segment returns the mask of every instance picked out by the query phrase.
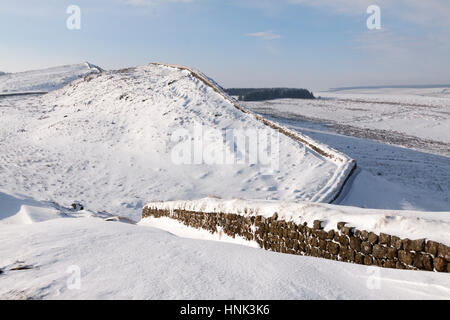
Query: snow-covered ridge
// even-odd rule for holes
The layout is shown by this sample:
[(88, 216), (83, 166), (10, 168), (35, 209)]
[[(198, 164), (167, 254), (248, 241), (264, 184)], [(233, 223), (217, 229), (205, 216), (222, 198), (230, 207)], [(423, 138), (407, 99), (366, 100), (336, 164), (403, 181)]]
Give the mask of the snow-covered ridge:
[(259, 215), (268, 218), (277, 213), (279, 220), (292, 221), (299, 225), (306, 222), (309, 226), (313, 225), (314, 220), (321, 220), (325, 231), (336, 229), (337, 222), (346, 222), (346, 226), (354, 227), (358, 229), (376, 233), (385, 233), (403, 238), (416, 239), (428, 239), (450, 245), (450, 212), (430, 212), (369, 209), (345, 206), (339, 206), (321, 203), (253, 200), (245, 200), (241, 199), (225, 200), (212, 197), (190, 201), (150, 202), (144, 208), (173, 211), (177, 209), (189, 211), (211, 213), (228, 213), (246, 216), (255, 216)]
[[(152, 199), (163, 200), (196, 199), (214, 195), (229, 199), (238, 198), (300, 201), (314, 199), (319, 195), (334, 195), (338, 187), (329, 181), (342, 172), (342, 163), (333, 160), (307, 147), (302, 143), (259, 120), (252, 114), (240, 110), (215, 89), (187, 70), (159, 65), (147, 65), (123, 70), (102, 72), (78, 79), (63, 87), (41, 96), (30, 96), (2, 98), (2, 104), (9, 107), (0, 109), (0, 138), (6, 147), (0, 154), (0, 187), (9, 192), (24, 194), (38, 200), (51, 200), (66, 206), (77, 199), (92, 211), (103, 211), (139, 219), (144, 203)], [(215, 130), (223, 134), (225, 130), (260, 131), (279, 137), (279, 167), (272, 172), (267, 172), (267, 164), (261, 163), (209, 164), (205, 162), (197, 164), (176, 164), (172, 158), (172, 152), (181, 140), (172, 138), (179, 129), (192, 133), (196, 124), (200, 124), (207, 130)], [(234, 146), (219, 140), (211, 145), (234, 150)]]
[(0, 74), (0, 94), (35, 92), (46, 92), (58, 89), (66, 85), (74, 80), (92, 73), (98, 73), (104, 71), (99, 67), (87, 62), (84, 63), (54, 67), (45, 69), (28, 71), (15, 73)]
[(187, 70), (192, 73), (195, 77), (199, 79), (212, 88), (227, 100), (235, 107), (239, 110), (250, 115), (254, 118), (268, 126), (300, 142), (315, 152), (335, 162), (338, 167), (326, 185), (314, 196), (309, 200), (314, 201), (331, 203), (338, 198), (350, 176), (356, 168), (356, 161), (344, 154), (328, 146), (318, 142), (307, 136), (299, 133), (272, 121), (268, 120), (244, 107), (226, 93), (215, 81), (198, 71), (187, 67), (169, 64), (152, 63), (156, 65), (162, 65), (183, 70)]

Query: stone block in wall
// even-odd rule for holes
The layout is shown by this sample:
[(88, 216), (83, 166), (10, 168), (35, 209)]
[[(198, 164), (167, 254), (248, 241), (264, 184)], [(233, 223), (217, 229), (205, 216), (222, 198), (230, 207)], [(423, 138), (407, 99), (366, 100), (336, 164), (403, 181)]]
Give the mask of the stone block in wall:
[(346, 258), (347, 256), (348, 261), (353, 262), (355, 261), (355, 250), (354, 250), (350, 248), (348, 250), (347, 248), (347, 253)]
[(393, 260), (397, 259), (397, 249), (394, 247), (388, 247), (387, 250), (387, 258)]
[(407, 251), (411, 251), (413, 249), (411, 249), (412, 247), (411, 240), (407, 238), (400, 240), (402, 241), (402, 245), (403, 249)]
[(396, 264), (396, 269), (406, 269), (406, 266), (402, 263), (399, 261), (397, 261)]
[(396, 268), (396, 264), (394, 260), (389, 259), (385, 261), (384, 266), (384, 267), (389, 268)]
[(339, 238), (338, 242), (339, 242), (341, 246), (345, 247), (349, 245), (349, 239), (346, 235), (343, 235), (339, 236)]
[(340, 230), (341, 230), (341, 228), (345, 226), (346, 222), (338, 222), (337, 225), (337, 229)]
[(360, 236), (363, 241), (368, 241), (369, 232), (365, 230), (361, 231), (361, 232)]
[(371, 254), (372, 252), (372, 244), (371, 244), (367, 241), (363, 242), (362, 242), (361, 246), (361, 250), (363, 254), (368, 255), (366, 254)]
[(440, 257), (436, 257), (433, 262), (435, 270), (439, 272), (447, 272), (447, 262), (444, 258)]
[(367, 265), (372, 265), (373, 261), (372, 257), (368, 255), (364, 256), (364, 264)]
[(364, 264), (364, 255), (358, 252), (355, 255), (355, 263), (360, 264)]
[(318, 246), (320, 250), (325, 251), (326, 251), (327, 245), (326, 240), (319, 239), (321, 240), (319, 240), (319, 244)]
[(368, 242), (372, 244), (374, 244), (378, 243), (378, 235), (374, 234), (376, 233), (370, 232), (368, 236)]
[(433, 259), (431, 255), (427, 254), (422, 254), (421, 257), (422, 269), (425, 270), (429, 271), (433, 271), (434, 268), (433, 263)]
[(380, 233), (379, 239), (379, 243), (382, 244), (389, 246), (390, 246), (391, 240), (391, 236), (387, 234), (383, 233)]
[(322, 221), (320, 220), (314, 220), (313, 223), (313, 229), (317, 229), (318, 230), (323, 229), (322, 225)]
[(352, 236), (350, 238), (350, 248), (359, 252), (360, 250), (361, 252), (361, 241), (358, 237)]
[(434, 241), (428, 240), (426, 243), (425, 247), (425, 251), (430, 254), (434, 256), (437, 256), (439, 243), (438, 243)]
[(415, 240), (412, 240), (410, 244), (411, 248), (411, 249), (408, 250), (412, 250), (418, 252), (424, 251), (425, 247), (425, 239), (419, 239)]
[(398, 251), (398, 257), (399, 261), (406, 265), (412, 265), (414, 258), (414, 254), (411, 252), (403, 250), (399, 250), (401, 251)]
[(383, 267), (383, 261), (382, 259), (374, 258), (373, 259), (373, 263), (374, 265), (379, 267)]
[(336, 255), (338, 254), (340, 249), (340, 245), (337, 243), (332, 242), (330, 241), (331, 242), (327, 242), (327, 251), (334, 255)]
[(327, 232), (323, 230), (319, 230), (317, 234), (317, 236), (320, 238), (318, 239), (325, 240), (327, 239), (328, 234)]
[(447, 260), (447, 262), (450, 261), (450, 247), (447, 246), (443, 244), (439, 244), (438, 247), (438, 256), (443, 258)]
[(332, 229), (328, 231), (327, 234), (327, 239), (332, 240), (334, 237), (335, 233), (336, 232)]
[(337, 233), (336, 231), (333, 239), (335, 242), (339, 242), (340, 236), (338, 232)]
[(350, 227), (343, 226), (340, 231), (343, 235), (350, 236), (354, 234), (354, 228)]
[(374, 244), (373, 247), (372, 253), (375, 258), (382, 259), (386, 259), (387, 257), (387, 248), (379, 244)]
[(403, 248), (402, 241), (399, 237), (393, 236), (391, 236), (391, 246), (397, 249), (398, 250), (404, 249)]

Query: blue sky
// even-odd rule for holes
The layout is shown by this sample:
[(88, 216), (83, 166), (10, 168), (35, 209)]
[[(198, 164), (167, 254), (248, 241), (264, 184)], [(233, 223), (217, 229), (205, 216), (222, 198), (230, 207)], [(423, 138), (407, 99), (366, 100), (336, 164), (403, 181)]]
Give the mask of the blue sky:
[[(318, 89), (343, 86), (372, 85), (450, 83), (450, 1), (444, 0), (258, 0), (71, 0), (47, 0), (33, 1), (15, 0), (0, 2), (0, 70), (10, 72), (88, 61), (107, 69), (111, 69), (144, 64), (155, 61), (186, 65), (197, 68), (212, 77), (225, 87), (285, 86)], [(81, 8), (81, 30), (70, 30), (66, 27), (67, 7), (73, 3)], [(381, 8), (381, 30), (368, 30), (366, 9), (373, 3)]]

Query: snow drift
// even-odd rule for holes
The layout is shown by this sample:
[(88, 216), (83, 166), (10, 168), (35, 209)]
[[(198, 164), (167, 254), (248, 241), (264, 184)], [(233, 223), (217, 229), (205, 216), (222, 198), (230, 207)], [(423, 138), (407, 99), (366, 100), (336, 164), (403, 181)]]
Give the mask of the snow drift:
[(58, 89), (78, 78), (85, 76), (92, 73), (98, 73), (102, 71), (102, 69), (92, 64), (86, 62), (80, 64), (60, 66), (46, 69), (4, 74), (0, 73), (0, 94), (24, 93), (29, 92), (46, 92)]

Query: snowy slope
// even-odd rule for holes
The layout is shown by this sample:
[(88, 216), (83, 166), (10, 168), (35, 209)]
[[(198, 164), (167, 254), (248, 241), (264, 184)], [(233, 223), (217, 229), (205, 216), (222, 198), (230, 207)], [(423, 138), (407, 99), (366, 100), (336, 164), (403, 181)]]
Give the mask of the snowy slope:
[(101, 72), (100, 68), (87, 62), (79, 64), (62, 66), (39, 70), (28, 71), (16, 73), (0, 74), (0, 95), (5, 94), (21, 92), (46, 92), (60, 88), (74, 80), (84, 76), (88, 74)]
[[(172, 158), (172, 150), (179, 143), (171, 137), (179, 128), (192, 132), (196, 124), (202, 124), (205, 129), (260, 129), (275, 134), (275, 130), (269, 128), (253, 116), (239, 111), (226, 99), (186, 70), (156, 65), (149, 65), (115, 72), (106, 72), (73, 82), (67, 86), (41, 97), (9, 98), (0, 101), (5, 108), (0, 108), (0, 141), (7, 147), (0, 155), (0, 188), (43, 200), (51, 200), (66, 205), (77, 199), (92, 210), (119, 213), (138, 220), (143, 204), (150, 200), (194, 199), (213, 195), (229, 198), (237, 197), (263, 199), (307, 200), (326, 195), (330, 188), (330, 184), (341, 171), (340, 164), (322, 156), (289, 137), (280, 134), (279, 168), (269, 173), (267, 165), (259, 162), (255, 164), (199, 164), (193, 165), (175, 164)], [(213, 141), (212, 148), (229, 147), (218, 141)]]
[[(82, 212), (78, 218), (74, 212), (70, 217), (61, 217), (28, 224), (4, 224), (0, 219), (0, 299), (317, 299), (450, 299), (450, 278), (447, 274), (375, 268), (309, 257), (281, 254), (241, 245), (181, 238), (170, 233), (147, 226), (105, 221), (100, 217), (88, 217)], [(8, 195), (17, 206), (31, 201)], [(45, 210), (45, 204), (40, 203), (41, 209)]]

